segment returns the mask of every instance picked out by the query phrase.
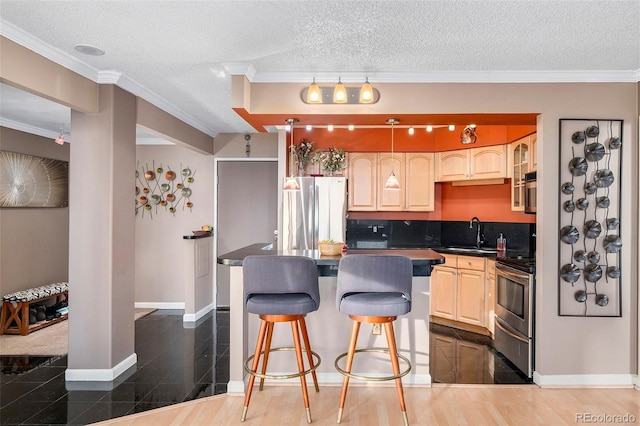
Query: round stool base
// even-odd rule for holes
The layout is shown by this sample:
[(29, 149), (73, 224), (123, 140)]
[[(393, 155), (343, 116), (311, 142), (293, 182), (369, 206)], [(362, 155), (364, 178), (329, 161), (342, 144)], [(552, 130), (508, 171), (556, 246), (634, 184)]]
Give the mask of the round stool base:
[[(402, 355), (397, 354), (398, 358), (405, 362), (407, 366), (406, 370), (401, 372), (397, 375), (376, 377), (377, 376), (368, 376), (355, 374), (346, 371), (339, 366), (339, 361), (349, 354), (345, 352), (337, 357), (334, 363), (336, 370), (343, 375), (351, 378), (368, 381), (385, 381), (398, 379), (408, 374), (412, 369), (409, 359)], [(354, 355), (355, 360), (355, 353), (372, 352), (376, 352), (389, 354), (389, 350), (380, 348), (366, 348), (362, 349), (356, 349)]]
[[(255, 355), (248, 357), (244, 364), (244, 370), (249, 374), (256, 377), (263, 379), (289, 379), (303, 376), (310, 373), (315, 370), (319, 367), (321, 363), (321, 359), (319, 355), (315, 352), (311, 350), (311, 353), (314, 358), (314, 363), (309, 369), (299, 372), (288, 374), (276, 375), (267, 373), (263, 374), (256, 372), (252, 371), (248, 364), (254, 359)], [(270, 348), (269, 353), (273, 352), (284, 351), (295, 351), (295, 347), (281, 347), (277, 348)], [(264, 356), (264, 350), (259, 354)], [(308, 352), (303, 349), (302, 352)]]

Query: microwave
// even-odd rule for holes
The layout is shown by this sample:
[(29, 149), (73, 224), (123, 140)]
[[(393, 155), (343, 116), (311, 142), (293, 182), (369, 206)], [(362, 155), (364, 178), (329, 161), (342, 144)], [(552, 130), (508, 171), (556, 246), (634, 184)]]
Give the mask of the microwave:
[(533, 172), (525, 173), (524, 178), (524, 213), (532, 214), (536, 214), (536, 210), (537, 182), (537, 172)]

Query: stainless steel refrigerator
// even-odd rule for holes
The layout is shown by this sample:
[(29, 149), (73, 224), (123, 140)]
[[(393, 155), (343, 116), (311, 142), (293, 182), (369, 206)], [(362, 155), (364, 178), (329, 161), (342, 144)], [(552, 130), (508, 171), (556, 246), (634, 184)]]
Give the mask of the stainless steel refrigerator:
[(296, 177), (300, 190), (291, 191), (283, 190), (283, 205), (282, 248), (286, 250), (293, 249), (317, 249), (318, 241), (328, 239), (345, 242), (346, 235), (347, 190), (345, 177)]

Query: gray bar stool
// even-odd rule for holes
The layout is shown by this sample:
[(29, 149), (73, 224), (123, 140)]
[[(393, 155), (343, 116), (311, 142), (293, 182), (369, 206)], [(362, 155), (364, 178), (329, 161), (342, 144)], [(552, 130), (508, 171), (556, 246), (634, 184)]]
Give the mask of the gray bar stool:
[[(409, 359), (397, 353), (393, 322), (399, 316), (411, 312), (411, 295), (413, 268), (411, 260), (406, 256), (386, 255), (352, 255), (344, 256), (339, 263), (337, 282), (337, 307), (340, 312), (347, 314), (354, 321), (348, 351), (338, 356), (335, 361), (335, 367), (344, 377), (337, 422), (341, 423), (350, 378), (378, 381), (395, 379), (397, 392), (405, 426), (408, 422), (401, 378), (410, 372), (411, 366)], [(376, 377), (352, 374), (351, 370), (355, 354), (364, 352), (383, 352), (389, 354), (393, 371), (393, 376)], [(361, 322), (384, 325), (388, 349), (374, 348), (355, 349)], [(400, 372), (399, 359), (403, 360), (407, 367), (404, 371)], [(339, 361), (346, 356), (346, 365), (344, 369), (339, 366)]]
[[(247, 312), (259, 315), (261, 322), (254, 354), (245, 361), (244, 369), (250, 376), (241, 421), (245, 420), (256, 376), (260, 378), (260, 390), (263, 390), (264, 378), (281, 379), (300, 377), (302, 391), (308, 422), (312, 423), (306, 379), (307, 374), (312, 373), (316, 393), (319, 389), (315, 371), (320, 364), (321, 360), (317, 353), (311, 350), (305, 322), (305, 314), (318, 310), (320, 301), (317, 266), (311, 258), (299, 256), (285, 256), (260, 255), (246, 257), (243, 262), (243, 278), (245, 307)], [(297, 373), (279, 375), (267, 374), (266, 370), (270, 351), (295, 351), (298, 367)], [(294, 346), (285, 348), (270, 348), (274, 326), (278, 322), (290, 322), (292, 331)], [(309, 368), (305, 370), (302, 352), (306, 352)], [(260, 374), (258, 370), (261, 354), (263, 359)], [(306, 349), (301, 349), (300, 332)]]

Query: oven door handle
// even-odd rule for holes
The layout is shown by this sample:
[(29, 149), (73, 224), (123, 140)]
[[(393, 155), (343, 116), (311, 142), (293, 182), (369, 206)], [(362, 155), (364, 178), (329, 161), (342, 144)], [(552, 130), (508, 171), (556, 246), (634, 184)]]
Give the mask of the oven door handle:
[(496, 265), (496, 272), (508, 279), (523, 285), (526, 285), (528, 282), (528, 275), (526, 272), (522, 272), (518, 271), (512, 272), (511, 268), (505, 267), (498, 263)]
[(499, 328), (505, 333), (511, 337), (516, 339), (524, 343), (529, 343), (529, 340), (520, 336), (515, 334), (503, 326), (497, 318), (494, 324)]

